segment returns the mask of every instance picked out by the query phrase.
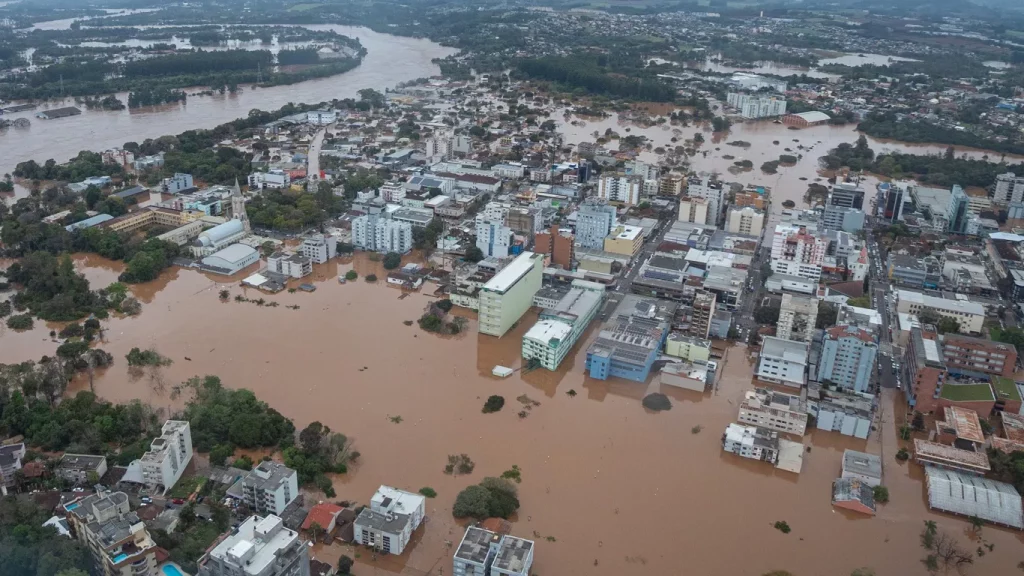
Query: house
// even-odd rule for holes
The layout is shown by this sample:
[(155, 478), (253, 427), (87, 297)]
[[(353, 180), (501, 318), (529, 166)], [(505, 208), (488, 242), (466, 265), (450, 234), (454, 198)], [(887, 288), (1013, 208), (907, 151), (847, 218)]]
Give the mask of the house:
[(832, 494), (832, 504), (837, 507), (875, 516), (876, 510), (872, 486), (860, 480), (851, 478), (840, 478), (833, 481)]
[(58, 476), (74, 484), (89, 484), (90, 473), (94, 473), (96, 479), (100, 478), (107, 472), (107, 462), (104, 456), (65, 453), (61, 458), (55, 471)]
[(847, 449), (844, 452), (841, 479), (857, 480), (871, 487), (881, 485), (882, 481), (882, 466), (880, 457), (875, 455), (865, 453)]
[(382, 485), (372, 497), (370, 506), (363, 509), (356, 519), (354, 525), (354, 537), (356, 542), (373, 548), (379, 552), (398, 555), (402, 554), (409, 543), (413, 532), (419, 527), (425, 517), (425, 496)]
[(328, 534), (334, 531), (339, 513), (346, 509), (333, 503), (321, 503), (312, 507), (302, 525), (302, 530), (311, 530), (314, 523), (319, 526), (321, 530)]

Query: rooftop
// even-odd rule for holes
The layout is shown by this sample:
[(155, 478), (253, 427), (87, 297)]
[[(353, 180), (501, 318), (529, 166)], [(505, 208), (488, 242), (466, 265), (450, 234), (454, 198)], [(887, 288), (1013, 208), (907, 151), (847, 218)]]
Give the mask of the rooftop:
[(990, 385), (986, 383), (970, 384), (956, 384), (951, 382), (947, 382), (941, 387), (940, 397), (952, 401), (990, 401), (994, 399)]
[(485, 290), (503, 293), (512, 287), (534, 267), (537, 260), (543, 258), (543, 255), (530, 252), (523, 252), (485, 284), (483, 288)]
[(1017, 384), (1013, 379), (1000, 376), (992, 376), (992, 384), (999, 399), (1021, 400), (1021, 396), (1018, 389)]
[(919, 439), (914, 439), (914, 446), (915, 458), (921, 461), (950, 467), (967, 469), (976, 472), (987, 473), (990, 469), (989, 459), (985, 453), (961, 449), (937, 443)]
[(761, 354), (780, 358), (788, 362), (803, 364), (807, 364), (808, 351), (809, 345), (806, 343), (793, 341), (766, 335), (763, 339)]
[(639, 226), (632, 226), (622, 224), (613, 229), (609, 237), (614, 237), (615, 239), (633, 241), (643, 235), (643, 228)]
[(900, 302), (907, 302), (913, 304), (917, 304), (924, 307), (976, 315), (985, 315), (984, 307), (981, 304), (967, 300), (951, 300), (908, 290), (898, 290), (897, 297)]
[(1003, 424), (1004, 434), (1009, 440), (1024, 443), (1024, 416), (1004, 411), (1001, 414)]
[(929, 507), (966, 516), (974, 516), (993, 523), (1024, 529), (1021, 498), (1012, 485), (930, 466), (925, 467)]
[(527, 332), (524, 336), (524, 339), (529, 339), (544, 343), (548, 345), (554, 344), (556, 346), (561, 341), (568, 337), (572, 330), (572, 326), (566, 322), (550, 319), (542, 319), (535, 323)]
[(833, 503), (857, 502), (869, 510), (873, 514), (876, 509), (873, 492), (873, 488), (867, 484), (857, 479), (849, 478), (838, 478), (833, 483), (833, 490), (832, 499)]
[(246, 475), (243, 481), (246, 486), (253, 486), (259, 489), (272, 491), (286, 482), (293, 475), (297, 472), (279, 463), (271, 461), (262, 461)]
[(528, 568), (527, 560), (531, 557), (534, 542), (512, 536), (505, 536), (502, 540), (496, 557), (492, 565), (495, 568), (512, 572), (522, 572)]
[[(284, 526), (281, 518), (274, 515), (263, 517), (254, 515), (247, 519), (209, 551), (208, 555), (226, 564), (240, 568), (243, 574), (259, 575), (298, 539), (298, 534)], [(200, 559), (200, 565), (205, 563)]]
[(59, 464), (60, 469), (83, 471), (95, 471), (105, 460), (105, 456), (76, 454), (65, 453), (62, 457)]
[(955, 406), (948, 406), (944, 408), (944, 422), (937, 423), (938, 426), (950, 428), (954, 430), (957, 437), (974, 442), (979, 444), (984, 443), (984, 437), (978, 416), (975, 411)]
[(860, 475), (880, 479), (882, 475), (882, 467), (881, 460), (879, 456), (847, 449), (844, 451), (843, 462), (843, 472), (849, 472)]
[(456, 558), (482, 565), (485, 563), (491, 544), (496, 542), (502, 537), (490, 531), (484, 529), (471, 526), (467, 530), (459, 546), (455, 555)]

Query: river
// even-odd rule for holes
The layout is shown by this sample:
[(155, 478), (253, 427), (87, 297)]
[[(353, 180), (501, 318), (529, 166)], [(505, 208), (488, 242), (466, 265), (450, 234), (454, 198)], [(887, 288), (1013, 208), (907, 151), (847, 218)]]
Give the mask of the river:
[[(455, 50), (427, 40), (382, 34), (363, 27), (332, 25), (309, 25), (310, 30), (328, 30), (359, 39), (368, 52), (360, 66), (346, 73), (292, 85), (261, 88), (244, 87), (239, 93), (189, 98), (186, 104), (174, 104), (120, 111), (83, 110), (81, 115), (53, 120), (36, 120), (37, 110), (5, 115), (7, 119), (29, 118), (32, 126), (22, 129), (13, 128), (0, 132), (0, 174), (12, 172), (17, 163), (31, 159), (41, 162), (53, 158), (62, 163), (84, 149), (99, 151), (120, 146), (129, 141), (137, 142), (191, 129), (210, 128), (247, 115), (251, 109), (274, 110), (288, 103), (312, 103), (356, 96), (359, 89), (372, 88), (382, 91), (400, 83), (438, 74), (440, 69), (430, 60), (454, 54)], [(39, 24), (47, 29), (67, 28), (72, 20)], [(72, 98), (61, 102), (51, 102), (40, 108), (75, 105)], [(119, 94), (121, 100), (126, 100), (127, 94)]]

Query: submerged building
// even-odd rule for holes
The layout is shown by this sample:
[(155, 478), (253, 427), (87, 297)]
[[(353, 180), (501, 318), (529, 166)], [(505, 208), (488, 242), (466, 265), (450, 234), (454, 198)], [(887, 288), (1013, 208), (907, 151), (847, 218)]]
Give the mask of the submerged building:
[(554, 307), (544, 310), (535, 324), (523, 337), (522, 355), (525, 360), (535, 360), (544, 368), (554, 371), (572, 348), (597, 314), (604, 299), (605, 288), (603, 284), (581, 280), (574, 280), (571, 289)]
[(489, 280), (481, 289), (479, 295), (479, 332), (499, 337), (505, 334), (522, 316), (530, 308), (534, 296), (541, 287), (544, 255), (530, 252), (524, 252)]
[(646, 380), (656, 359), (666, 340), (677, 305), (667, 301), (642, 298), (631, 295), (624, 298), (618, 309), (616, 317), (603, 327), (598, 337), (587, 351), (586, 369), (591, 377), (602, 380), (612, 377), (620, 377), (639, 382)]

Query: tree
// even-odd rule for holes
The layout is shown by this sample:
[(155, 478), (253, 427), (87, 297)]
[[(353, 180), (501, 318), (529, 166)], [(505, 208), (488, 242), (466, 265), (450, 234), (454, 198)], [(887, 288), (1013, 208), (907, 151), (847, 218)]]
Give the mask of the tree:
[(881, 485), (873, 487), (873, 496), (875, 501), (879, 503), (887, 503), (889, 500), (889, 492), (886, 486)]
[(937, 325), (941, 319), (941, 315), (932, 309), (926, 308), (921, 310), (918, 314), (918, 318), (922, 324), (928, 324)]
[(850, 306), (861, 308), (871, 308), (871, 298), (867, 295), (863, 295), (855, 298), (851, 298), (846, 302)]
[(383, 267), (387, 270), (392, 270), (399, 267), (401, 264), (401, 255), (395, 252), (388, 252), (383, 259)]
[(352, 281), (357, 279), (358, 277), (358, 273), (354, 270), (348, 270), (350, 271), (346, 272), (345, 277), (348, 281)]
[(501, 410), (504, 405), (505, 401), (503, 397), (499, 395), (492, 395), (488, 397), (482, 410), (483, 413), (493, 413)]
[(219, 293), (219, 298), (224, 301), (228, 300), (230, 296), (230, 291), (226, 289), (222, 289)]
[(818, 314), (816, 320), (816, 329), (822, 329), (836, 325), (838, 310), (834, 305), (827, 303), (822, 303), (818, 309)]
[(87, 484), (90, 486), (94, 486), (100, 482), (100, 478), (98, 474), (94, 471), (89, 471), (87, 474)]
[(311, 522), (309, 530), (310, 530), (312, 537), (312, 541), (316, 542), (318, 533), (322, 531), (323, 529), (317, 521)]
[(214, 447), (209, 454), (210, 464), (218, 466), (223, 465), (228, 458), (233, 455), (234, 449), (229, 445), (222, 444)]
[(302, 430), (299, 435), (300, 444), (303, 450), (308, 453), (315, 453), (319, 452), (324, 441), (330, 434), (330, 428), (325, 426), (318, 421), (314, 421)]
[(479, 485), (471, 485), (460, 492), (457, 497), (453, 507), (453, 516), (457, 518), (473, 517), (479, 519), (484, 519), (488, 517), (490, 513), (490, 501), (491, 495), (487, 488)]
[(467, 249), (464, 259), (469, 262), (474, 263), (478, 262), (484, 259), (484, 255), (482, 250), (478, 247), (474, 245)]
[(351, 569), (354, 562), (350, 557), (346, 555), (342, 555), (339, 559), (337, 569), (338, 574), (343, 575), (347, 575), (351, 574)]
[(958, 333), (960, 330), (960, 325), (957, 319), (949, 317), (942, 317), (937, 324), (937, 329), (940, 334), (951, 333)]
[(754, 311), (754, 318), (759, 324), (772, 325), (777, 324), (778, 322), (781, 309), (777, 306), (758, 306)]

